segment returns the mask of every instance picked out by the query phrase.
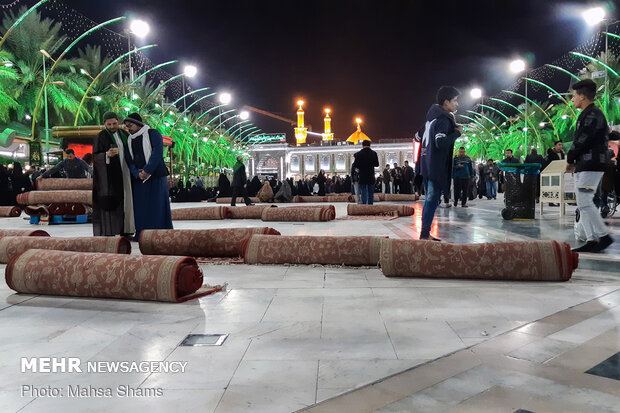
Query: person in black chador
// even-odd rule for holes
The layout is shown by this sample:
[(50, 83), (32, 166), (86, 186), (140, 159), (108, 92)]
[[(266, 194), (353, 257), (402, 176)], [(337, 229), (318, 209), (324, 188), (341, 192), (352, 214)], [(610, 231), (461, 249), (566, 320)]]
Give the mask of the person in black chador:
[(231, 185), (232, 189), (232, 193), (231, 206), (236, 206), (236, 199), (239, 194), (243, 199), (246, 205), (253, 205), (247, 194), (247, 178), (245, 166), (243, 162), (243, 157), (240, 155), (237, 156), (237, 161), (233, 168), (234, 171), (233, 176), (233, 180)]
[(93, 235), (98, 236), (113, 236), (119, 234), (129, 236), (135, 232), (131, 180), (131, 174), (125, 160), (124, 150), (127, 140), (127, 134), (119, 128), (119, 120), (116, 114), (112, 112), (106, 112), (103, 117), (104, 129), (98, 134), (93, 143)]

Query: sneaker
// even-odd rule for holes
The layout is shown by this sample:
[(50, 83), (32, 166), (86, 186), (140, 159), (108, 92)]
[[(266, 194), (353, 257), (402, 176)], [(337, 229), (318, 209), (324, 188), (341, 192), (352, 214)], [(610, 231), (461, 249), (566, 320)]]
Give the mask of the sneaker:
[(599, 241), (595, 247), (591, 252), (597, 252), (595, 253), (601, 252), (611, 245), (614, 241), (612, 237), (609, 235), (605, 235), (605, 236), (600, 238)]
[(462, 208), (468, 208), (468, 205), (462, 205)]
[(458, 206), (458, 202), (454, 202), (454, 207), (457, 207)]
[(595, 241), (587, 241), (586, 244), (585, 244), (580, 247), (572, 249), (573, 252), (594, 252), (596, 248), (597, 248), (599, 243)]

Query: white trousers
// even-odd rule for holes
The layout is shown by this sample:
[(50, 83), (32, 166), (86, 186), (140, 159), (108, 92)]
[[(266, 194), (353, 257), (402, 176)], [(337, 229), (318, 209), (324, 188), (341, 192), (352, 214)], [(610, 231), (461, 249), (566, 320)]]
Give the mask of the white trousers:
[(583, 229), (585, 233), (587, 241), (598, 241), (599, 238), (609, 234), (609, 231), (605, 225), (603, 220), (598, 210), (593, 201), (593, 199), (604, 172), (588, 171), (575, 173), (575, 185), (577, 205), (580, 212), (580, 221), (583, 225)]

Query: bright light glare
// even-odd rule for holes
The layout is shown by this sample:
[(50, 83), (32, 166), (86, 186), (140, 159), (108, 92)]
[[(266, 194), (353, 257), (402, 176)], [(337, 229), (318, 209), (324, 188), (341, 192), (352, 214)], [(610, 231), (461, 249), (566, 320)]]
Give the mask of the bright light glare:
[(203, 142), (207, 142), (208, 140), (208, 138), (206, 137), (204, 137), (202, 138)]
[(471, 97), (475, 99), (477, 99), (481, 98), (482, 94), (482, 90), (479, 88), (473, 88), (470, 92)]
[(304, 101), (302, 100), (298, 100), (297, 103), (300, 107), (301, 106), (304, 104)]
[(539, 125), (541, 127), (545, 127), (546, 125), (546, 123), (544, 122), (540, 122)]
[(102, 100), (103, 99), (99, 96), (95, 96), (94, 98), (96, 102), (97, 101), (98, 102)]
[(362, 119), (358, 117), (358, 118), (355, 119), (356, 123), (360, 124), (361, 122), (362, 124)]
[(147, 36), (150, 31), (150, 27), (149, 24), (142, 20), (136, 19), (131, 21), (130, 26), (130, 31), (135, 35), (142, 38), (146, 36)]
[(185, 76), (189, 77), (190, 78), (194, 77), (197, 73), (197, 71), (198, 71), (196, 67), (192, 65), (186, 65), (184, 69)]
[(230, 93), (221, 93), (219, 97), (219, 100), (221, 104), (226, 105), (230, 103), (232, 99), (232, 97)]
[(585, 10), (582, 14), (582, 18), (583, 17), (587, 24), (591, 26), (599, 24), (600, 22), (604, 20), (606, 14), (605, 10), (601, 7), (596, 7)]
[(565, 120), (566, 119), (568, 118), (568, 115), (562, 115), (562, 117), (561, 118)]
[(250, 115), (248, 111), (242, 111), (239, 116), (242, 120), (248, 120)]
[(26, 120), (31, 120), (32, 119), (30, 115), (28, 114), (26, 114), (25, 117)]
[(326, 110), (324, 110), (326, 114), (330, 114), (331, 113), (331, 109), (327, 108), (324, 109)]
[(519, 73), (525, 70), (525, 63), (522, 59), (518, 59), (513, 61), (510, 63), (510, 68), (511, 72), (515, 73)]

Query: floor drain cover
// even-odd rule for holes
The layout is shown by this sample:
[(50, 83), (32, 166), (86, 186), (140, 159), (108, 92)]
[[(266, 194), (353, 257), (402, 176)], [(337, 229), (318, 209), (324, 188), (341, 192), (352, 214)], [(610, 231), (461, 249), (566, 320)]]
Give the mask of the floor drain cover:
[(185, 339), (181, 342), (180, 346), (221, 346), (230, 334), (190, 334), (185, 337)]

